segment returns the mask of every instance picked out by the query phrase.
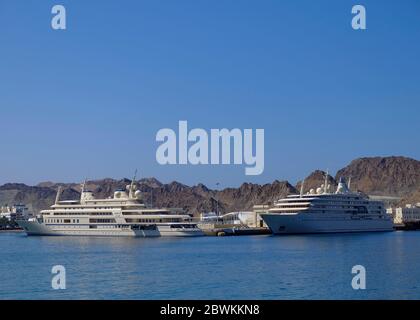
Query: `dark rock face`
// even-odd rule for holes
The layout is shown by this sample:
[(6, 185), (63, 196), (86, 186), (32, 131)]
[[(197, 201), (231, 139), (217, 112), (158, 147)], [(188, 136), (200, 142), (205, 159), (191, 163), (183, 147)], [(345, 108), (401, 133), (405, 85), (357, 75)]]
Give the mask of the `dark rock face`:
[[(53, 189), (44, 187), (29, 186), (22, 184), (6, 184), (0, 187), (0, 205), (11, 205), (21, 203), (26, 204), (30, 210), (34, 212), (38, 212), (38, 211), (49, 207), (54, 201), (56, 192)], [(53, 198), (53, 201), (49, 200)]]
[[(216, 211), (217, 206), (222, 213), (240, 210), (250, 210), (256, 204), (269, 204), (282, 197), (300, 192), (300, 181), (295, 187), (286, 181), (276, 181), (264, 185), (245, 183), (238, 188), (227, 188), (223, 190), (212, 190), (201, 184), (191, 187), (175, 181), (165, 185), (154, 178), (148, 178), (139, 180), (137, 185), (142, 194), (144, 203), (159, 207), (174, 207), (181, 208), (192, 214), (197, 214), (201, 212)], [(399, 196), (403, 198), (403, 203), (413, 203), (420, 202), (420, 161), (402, 157), (373, 158), (363, 158), (352, 161), (348, 166), (338, 171), (335, 178), (328, 176), (328, 184), (335, 188), (340, 177), (352, 177), (351, 189), (375, 195)], [(54, 202), (59, 185), (63, 188), (61, 199), (65, 200), (76, 199), (80, 198), (81, 184), (44, 182), (34, 186), (11, 183), (0, 186), (0, 205), (23, 203), (36, 213), (51, 206)], [(106, 198), (112, 196), (115, 189), (124, 188), (132, 181), (128, 179), (118, 180), (108, 178), (100, 180), (87, 181), (85, 187), (93, 192), (97, 198)], [(304, 192), (320, 187), (324, 183), (325, 172), (316, 170), (305, 179)]]
[[(277, 199), (296, 192), (295, 188), (286, 181), (275, 181), (270, 184), (261, 185), (245, 183), (238, 188), (228, 188), (220, 191), (211, 190), (202, 184), (190, 187), (178, 182), (172, 182), (168, 184), (163, 184), (154, 179), (142, 179), (137, 184), (138, 189), (142, 192), (142, 200), (147, 204), (159, 207), (172, 207), (181, 208), (192, 214), (211, 211), (228, 212), (238, 210), (251, 210), (254, 204), (262, 204), (271, 203)], [(35, 213), (47, 208), (54, 203), (58, 187), (62, 186), (61, 200), (79, 199), (81, 188), (81, 184), (43, 183), (33, 187), (22, 184), (6, 184), (0, 188), (0, 204), (26, 203)], [(92, 191), (97, 198), (106, 198), (112, 196), (115, 189), (126, 187), (131, 181), (127, 179), (118, 180), (110, 179), (105, 179), (94, 181), (87, 181), (85, 188)]]
[(374, 195), (407, 196), (415, 191), (420, 189), (420, 161), (403, 157), (375, 157), (371, 158), (362, 158), (354, 160), (346, 167), (337, 172), (336, 179), (340, 177), (352, 177), (352, 185), (354, 189), (358, 189), (366, 193)]
[(276, 181), (272, 182), (274, 183), (262, 185), (246, 183), (242, 184), (239, 188), (228, 188), (215, 193), (215, 198), (219, 200), (227, 212), (241, 210), (251, 210), (254, 204), (268, 204), (291, 193), (296, 193), (296, 189), (286, 181)]

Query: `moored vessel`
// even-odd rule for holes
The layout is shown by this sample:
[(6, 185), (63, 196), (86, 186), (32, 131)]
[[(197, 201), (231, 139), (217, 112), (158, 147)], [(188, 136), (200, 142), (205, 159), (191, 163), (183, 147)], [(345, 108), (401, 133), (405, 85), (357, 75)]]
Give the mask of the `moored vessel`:
[(392, 217), (386, 213), (383, 202), (370, 200), (369, 197), (359, 192), (351, 192), (345, 180), (341, 178), (336, 191), (332, 193), (325, 178), (325, 184), (316, 190), (312, 190), (306, 194), (303, 194), (303, 183), (300, 195), (291, 195), (285, 198), (278, 200), (267, 212), (260, 214), (262, 218), (274, 234), (330, 233), (355, 232), (394, 231), (393, 226)]
[(141, 192), (136, 188), (135, 179), (124, 189), (115, 190), (113, 197), (106, 199), (96, 199), (91, 191), (85, 189), (85, 182), (82, 187), (81, 195), (79, 200), (68, 200), (60, 201), (61, 188), (58, 189), (56, 200), (49, 210), (42, 210), (39, 217), (28, 220), (17, 220), (19, 226), (23, 228), (28, 235), (76, 236), (124, 236), (141, 237), (180, 236), (184, 237), (195, 236), (203, 236), (204, 234), (192, 220), (191, 216), (176, 208), (154, 208), (146, 206), (141, 199)]

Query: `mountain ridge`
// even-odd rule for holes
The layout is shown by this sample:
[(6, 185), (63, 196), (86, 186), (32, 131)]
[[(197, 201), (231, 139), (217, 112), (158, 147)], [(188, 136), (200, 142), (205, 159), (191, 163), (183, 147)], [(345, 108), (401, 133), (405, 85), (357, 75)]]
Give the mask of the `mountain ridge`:
[[(236, 188), (230, 187), (220, 190), (213, 190), (201, 183), (191, 186), (175, 181), (165, 184), (152, 177), (136, 181), (145, 203), (160, 207), (179, 207), (192, 214), (208, 211), (215, 211), (217, 207), (222, 212), (226, 212), (242, 210), (251, 210), (254, 204), (271, 204), (277, 199), (293, 193), (300, 193), (302, 180), (294, 186), (287, 181), (275, 180), (271, 183), (259, 184), (245, 182)], [(337, 171), (335, 176), (328, 175), (328, 184), (333, 188), (337, 187), (337, 182), (340, 177), (351, 177), (351, 188), (371, 195), (396, 196), (401, 198), (400, 204), (420, 202), (420, 161), (404, 157), (393, 156), (391, 157), (366, 157), (353, 160), (345, 167)], [(6, 183), (0, 187), (0, 205), (19, 203), (24, 203), (33, 211), (37, 213), (53, 204), (59, 186), (63, 187), (62, 200), (77, 199), (80, 195), (81, 183), (58, 183), (47, 181), (31, 186), (20, 183)], [(92, 190), (95, 195), (100, 198), (106, 198), (112, 195), (113, 191), (118, 188), (124, 188), (132, 181), (126, 178), (120, 179), (106, 178), (86, 181), (86, 188)], [(303, 189), (305, 193), (320, 186), (325, 180), (325, 171), (315, 170), (305, 178)]]

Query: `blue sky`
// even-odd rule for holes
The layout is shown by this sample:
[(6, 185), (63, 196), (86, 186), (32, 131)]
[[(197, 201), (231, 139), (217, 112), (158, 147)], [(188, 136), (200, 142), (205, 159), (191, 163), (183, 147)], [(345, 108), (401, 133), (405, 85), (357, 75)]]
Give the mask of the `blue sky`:
[[(165, 182), (176, 180), (189, 184), (202, 182), (212, 188), (219, 181), (222, 187), (238, 185), (245, 181), (263, 183), (276, 179), (294, 182), (318, 168), (328, 168), (334, 172), (357, 157), (401, 155), (419, 159), (420, 79), (420, 4), (417, 0), (393, 1), (281, 1), (277, 0), (231, 1), (178, 0), (174, 1), (78, 1), (0, 0), (0, 108), (1, 126), (0, 183), (13, 181), (33, 184), (43, 181), (79, 181), (85, 178), (130, 177), (136, 167), (142, 176), (153, 176)], [(160, 166), (155, 159), (157, 130), (168, 127), (176, 129), (179, 120), (187, 120), (190, 128), (265, 128), (265, 172), (258, 177), (245, 176), (244, 166)], [(51, 9), (54, 4), (64, 4), (67, 11), (67, 31), (55, 31), (50, 27)], [(351, 28), (351, 7), (360, 3), (367, 7), (367, 30), (357, 32)]]

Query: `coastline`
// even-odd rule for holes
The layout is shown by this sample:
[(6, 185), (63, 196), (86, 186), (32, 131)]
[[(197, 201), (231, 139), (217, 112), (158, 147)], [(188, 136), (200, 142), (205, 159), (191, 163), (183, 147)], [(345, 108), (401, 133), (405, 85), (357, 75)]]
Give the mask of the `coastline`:
[(24, 232), (24, 230), (22, 229), (0, 229), (0, 233), (17, 233)]

